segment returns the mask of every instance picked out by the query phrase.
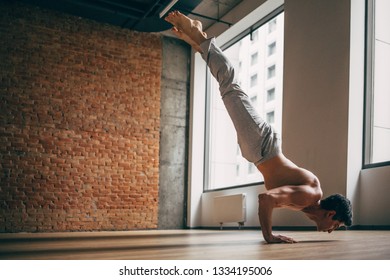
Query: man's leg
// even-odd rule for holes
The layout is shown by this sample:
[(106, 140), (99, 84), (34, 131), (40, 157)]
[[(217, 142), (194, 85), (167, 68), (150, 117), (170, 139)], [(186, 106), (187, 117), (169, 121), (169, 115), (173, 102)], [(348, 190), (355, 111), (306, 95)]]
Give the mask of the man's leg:
[(274, 133), (272, 127), (261, 118), (247, 96), (241, 88), (238, 83), (234, 68), (230, 62), (220, 49), (215, 43), (215, 39), (208, 39), (201, 44), (202, 56), (206, 62), (212, 74), (218, 82), (221, 96), (229, 115), (232, 120), (237, 133), (238, 141), (243, 157), (256, 165), (280, 153), (280, 139), (278, 134)]

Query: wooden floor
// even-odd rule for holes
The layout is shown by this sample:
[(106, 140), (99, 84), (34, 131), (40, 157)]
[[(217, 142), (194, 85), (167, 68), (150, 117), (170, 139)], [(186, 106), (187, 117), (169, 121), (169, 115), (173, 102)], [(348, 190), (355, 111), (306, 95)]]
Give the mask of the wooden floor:
[(100, 259), (107, 260), (115, 259), (158, 260), (166, 259), (183, 260), (207, 260), (211, 259), (218, 260), (248, 260), (263, 259), (272, 260), (309, 259), (341, 260), (346, 259), (351, 260), (390, 259), (390, 231), (336, 231), (331, 234), (305, 231), (277, 232), (294, 238), (300, 243), (292, 244), (265, 244), (260, 231), (250, 230), (154, 230), (152, 231), (103, 232), (57, 233), (34, 233), (0, 234), (0, 259), (4, 259), (73, 260), (96, 260)]

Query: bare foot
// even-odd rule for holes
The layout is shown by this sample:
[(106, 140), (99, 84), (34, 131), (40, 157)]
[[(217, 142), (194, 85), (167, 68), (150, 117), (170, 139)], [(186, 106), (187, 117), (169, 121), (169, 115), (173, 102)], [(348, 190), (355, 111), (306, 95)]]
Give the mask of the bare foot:
[(202, 29), (202, 25), (200, 21), (194, 20), (191, 19), (181, 13), (177, 11), (172, 11), (165, 19), (165, 20), (175, 26), (172, 30), (177, 36), (185, 41), (199, 51), (200, 47), (198, 46), (207, 39), (207, 35)]
[(189, 44), (197, 51), (201, 53), (203, 52), (200, 47), (199, 44), (195, 43), (192, 39), (180, 30), (175, 27), (174, 27), (171, 29), (174, 34), (179, 38), (183, 40)]

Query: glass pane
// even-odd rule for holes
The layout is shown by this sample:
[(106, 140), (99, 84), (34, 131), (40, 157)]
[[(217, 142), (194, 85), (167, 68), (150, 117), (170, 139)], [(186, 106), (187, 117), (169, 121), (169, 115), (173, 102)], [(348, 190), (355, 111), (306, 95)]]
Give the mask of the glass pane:
[[(282, 113), (283, 45), (284, 14), (282, 13), (252, 33), (252, 42), (249, 34), (223, 52), (227, 56), (237, 71), (239, 83), (263, 118), (270, 121), (277, 131), (281, 133)], [(221, 99), (217, 82), (212, 77), (210, 99), (210, 110), (209, 153), (208, 157), (209, 161), (209, 182), (205, 184), (208, 189), (215, 189), (254, 183), (263, 181), (262, 175), (257, 170), (255, 166), (248, 167), (248, 162), (242, 157), (238, 147), (236, 132)], [(273, 54), (269, 55), (269, 48), (271, 42), (279, 47), (273, 49)]]
[(372, 121), (371, 163), (379, 163), (381, 162), (390, 161), (390, 81), (389, 77), (390, 69), (390, 34), (387, 29), (390, 25), (390, 17), (388, 17), (388, 12), (390, 9), (390, 1), (384, 0), (377, 0), (375, 3), (375, 12), (374, 16), (375, 20), (373, 68), (373, 92), (372, 96), (373, 100)]

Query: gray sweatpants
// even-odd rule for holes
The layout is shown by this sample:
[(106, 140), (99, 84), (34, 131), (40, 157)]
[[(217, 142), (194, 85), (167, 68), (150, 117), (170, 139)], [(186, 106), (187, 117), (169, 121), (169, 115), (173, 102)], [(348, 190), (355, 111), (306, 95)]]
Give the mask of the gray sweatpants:
[(201, 44), (201, 48), (203, 52), (202, 57), (206, 62), (212, 74), (216, 79), (219, 84), (219, 89), (225, 106), (237, 132), (237, 138), (243, 157), (256, 165), (260, 164), (273, 157), (281, 153), (281, 142), (280, 135), (274, 131), (272, 127), (259, 116), (256, 110), (252, 105), (248, 97), (240, 87), (236, 79), (234, 68), (226, 57), (215, 43), (215, 39), (211, 38)]

